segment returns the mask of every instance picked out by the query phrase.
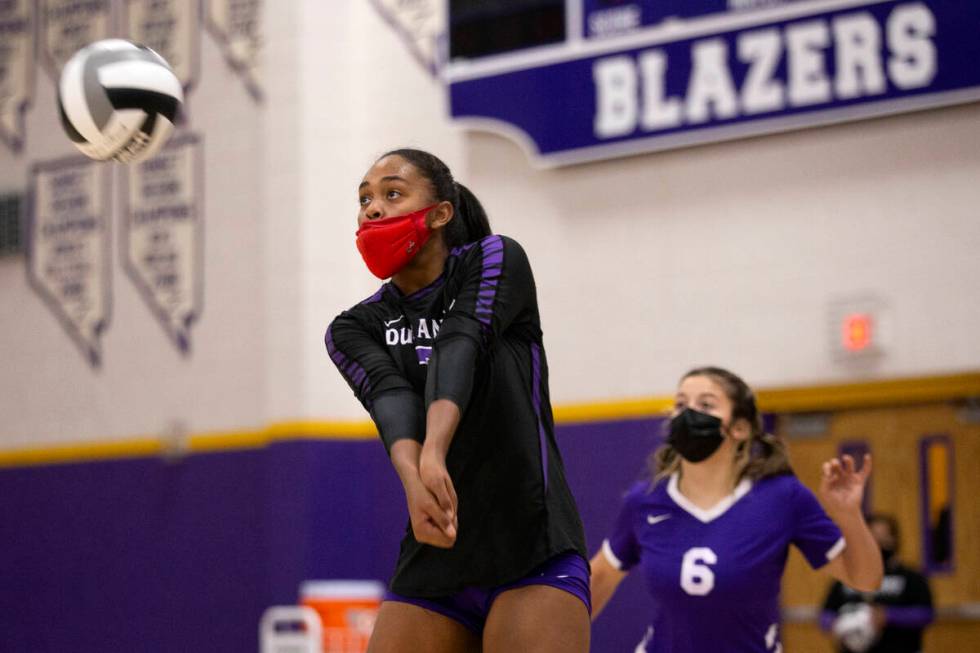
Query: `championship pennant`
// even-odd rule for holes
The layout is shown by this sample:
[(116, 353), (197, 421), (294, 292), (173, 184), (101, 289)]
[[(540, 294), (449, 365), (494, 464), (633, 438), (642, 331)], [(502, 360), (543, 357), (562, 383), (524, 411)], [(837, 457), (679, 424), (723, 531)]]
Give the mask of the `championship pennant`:
[(99, 367), (102, 358), (100, 338), (108, 323), (110, 308), (110, 168), (78, 157), (34, 165), (31, 176), (31, 194), (28, 231), (28, 275), (32, 286), (52, 310), (93, 367)]
[(18, 151), (22, 148), (24, 140), (24, 114), (30, 103), (33, 89), (34, 27), (34, 4), (32, 0), (11, 0), (6, 2), (0, 2), (0, 140), (13, 150)]
[(192, 134), (184, 134), (176, 137), (160, 152), (146, 162), (127, 168), (121, 243), (123, 266), (145, 301), (180, 351), (186, 355), (190, 350), (190, 326), (199, 317), (203, 303), (203, 181), (202, 149), (198, 137)]
[(231, 67), (241, 75), (249, 92), (259, 102), (262, 98), (260, 62), (262, 45), (261, 18), (264, 0), (205, 0), (206, 20), (207, 27), (221, 46)]
[(444, 59), (443, 50), (445, 35), (445, 3), (439, 0), (371, 0), (378, 12), (401, 37), (416, 60), (434, 76), (438, 74)]
[(41, 57), (42, 61), (55, 81), (59, 78), (61, 70), (74, 53), (92, 42), (108, 38), (111, 30), (112, 4), (110, 0), (39, 0), (40, 21), (41, 25), (40, 35)]
[(171, 66), (181, 83), (186, 95), (198, 78), (200, 67), (199, 27), (200, 20), (199, 0), (126, 0), (124, 22), (128, 38), (152, 49), (162, 56)]

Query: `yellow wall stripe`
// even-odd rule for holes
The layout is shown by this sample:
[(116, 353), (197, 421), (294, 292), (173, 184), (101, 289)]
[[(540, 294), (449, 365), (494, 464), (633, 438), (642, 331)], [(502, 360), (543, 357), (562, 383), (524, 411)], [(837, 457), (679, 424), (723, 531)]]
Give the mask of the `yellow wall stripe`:
[[(299, 440), (367, 440), (376, 438), (376, 431), (371, 421), (323, 421), (308, 420), (279, 422), (262, 429), (195, 434), (183, 440), (146, 437), (87, 443), (49, 445), (0, 451), (0, 467), (20, 467), (94, 460), (160, 456), (259, 448), (278, 441)], [(946, 401), (969, 397), (980, 397), (980, 373), (965, 374), (795, 388), (759, 390), (758, 397), (760, 407), (764, 412), (783, 413), (838, 410), (881, 406)], [(559, 424), (588, 423), (646, 418), (667, 413), (673, 404), (672, 396), (562, 405), (554, 408), (555, 421)]]
[(571, 404), (554, 407), (553, 411), (555, 422), (560, 424), (611, 421), (644, 418), (666, 413), (670, 411), (674, 403), (673, 397), (669, 396), (602, 402)]
[(260, 448), (277, 441), (312, 439), (317, 440), (372, 440), (378, 435), (374, 426), (370, 421), (339, 421), (329, 422), (307, 421), (291, 421), (273, 424), (264, 429), (249, 431), (230, 431), (191, 435), (186, 438), (130, 438), (111, 441), (21, 448), (0, 451), (0, 468), (66, 463), (90, 460), (132, 458), (162, 456), (177, 456), (194, 453)]
[(14, 449), (0, 452), (0, 467), (28, 466), (88, 460), (144, 457), (160, 455), (163, 449), (161, 441), (150, 439), (129, 439), (120, 441), (54, 445), (45, 447)]
[(758, 392), (759, 405), (762, 411), (780, 413), (836, 410), (947, 401), (969, 397), (980, 397), (980, 373), (964, 373), (964, 374), (818, 386), (812, 387), (762, 390)]

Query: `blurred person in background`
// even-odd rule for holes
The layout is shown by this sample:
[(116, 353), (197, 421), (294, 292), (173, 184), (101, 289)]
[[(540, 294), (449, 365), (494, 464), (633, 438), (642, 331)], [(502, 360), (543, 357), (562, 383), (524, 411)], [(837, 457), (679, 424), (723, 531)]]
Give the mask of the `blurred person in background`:
[(833, 584), (826, 598), (820, 620), (821, 628), (832, 635), (842, 653), (919, 653), (922, 649), (923, 630), (934, 620), (932, 596), (927, 579), (923, 575), (900, 562), (896, 556), (900, 543), (898, 523), (892, 515), (874, 514), (867, 518), (869, 528), (880, 547), (885, 566), (885, 574), (880, 588), (873, 592), (860, 592), (838, 581)]

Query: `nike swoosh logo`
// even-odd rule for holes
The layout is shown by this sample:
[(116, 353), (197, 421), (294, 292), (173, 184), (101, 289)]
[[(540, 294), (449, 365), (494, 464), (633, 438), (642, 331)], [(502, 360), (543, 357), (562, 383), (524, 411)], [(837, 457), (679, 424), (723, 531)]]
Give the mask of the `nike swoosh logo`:
[(385, 327), (389, 327), (394, 324), (404, 319), (404, 315), (403, 315), (398, 318), (394, 320), (384, 322), (385, 326)]
[(658, 516), (648, 515), (647, 518), (647, 523), (650, 525), (654, 525), (663, 521), (670, 518), (672, 516), (669, 514), (663, 514)]

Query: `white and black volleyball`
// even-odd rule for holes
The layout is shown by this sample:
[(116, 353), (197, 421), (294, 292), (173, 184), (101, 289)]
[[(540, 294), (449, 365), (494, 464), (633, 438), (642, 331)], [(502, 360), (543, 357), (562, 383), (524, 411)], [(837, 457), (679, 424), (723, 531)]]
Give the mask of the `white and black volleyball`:
[(93, 43), (79, 50), (64, 66), (59, 82), (58, 102), (61, 119), (68, 136), (78, 149), (87, 156), (100, 161), (113, 160), (125, 163), (142, 161), (156, 153), (169, 137), (183, 100), (181, 84), (168, 63), (152, 49), (122, 39), (108, 39)]

